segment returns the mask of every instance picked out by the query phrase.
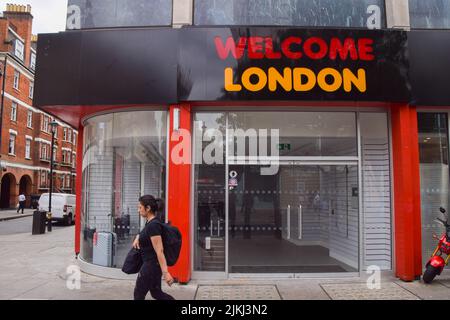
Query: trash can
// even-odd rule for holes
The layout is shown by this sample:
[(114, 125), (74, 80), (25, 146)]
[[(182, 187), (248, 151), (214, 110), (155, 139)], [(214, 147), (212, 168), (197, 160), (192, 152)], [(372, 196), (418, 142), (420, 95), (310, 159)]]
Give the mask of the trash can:
[(46, 223), (47, 219), (46, 215), (47, 211), (35, 211), (33, 214), (33, 218), (32, 235), (36, 235), (45, 234)]

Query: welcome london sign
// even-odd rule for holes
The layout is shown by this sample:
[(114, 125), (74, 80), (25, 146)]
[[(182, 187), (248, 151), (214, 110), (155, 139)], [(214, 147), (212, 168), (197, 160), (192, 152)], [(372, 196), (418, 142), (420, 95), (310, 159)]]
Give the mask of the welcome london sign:
[[(408, 39), (407, 32), (392, 30), (277, 28), (265, 27), (225, 27), (209, 28), (192, 27), (179, 29), (141, 29), (78, 31), (42, 36), (36, 74), (46, 75), (46, 79), (37, 79), (35, 105), (152, 104), (167, 104), (185, 101), (232, 101), (265, 100), (269, 101), (300, 100), (380, 101), (403, 102), (410, 100), (411, 87), (409, 78)], [(98, 74), (103, 74), (102, 81), (98, 81)], [(48, 92), (49, 88), (58, 95)]]
[(182, 31), (180, 50), (179, 72), (188, 83), (180, 83), (182, 89), (187, 85), (190, 90), (181, 90), (188, 94), (180, 98), (188, 100), (322, 100), (326, 99), (349, 100), (377, 100), (400, 101), (408, 97), (408, 79), (406, 51), (406, 33), (397, 32), (353, 30), (261, 28), (250, 28), (216, 29), (212, 28), (196, 30), (191, 29)]

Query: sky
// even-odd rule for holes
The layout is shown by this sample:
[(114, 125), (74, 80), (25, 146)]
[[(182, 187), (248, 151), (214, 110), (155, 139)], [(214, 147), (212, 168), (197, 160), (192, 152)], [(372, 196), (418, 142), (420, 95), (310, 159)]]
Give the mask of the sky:
[(65, 31), (67, 10), (67, 0), (0, 0), (0, 11), (3, 12), (6, 8), (7, 3), (23, 5), (31, 4), (32, 8), (31, 12), (34, 18), (33, 23), (33, 34), (46, 33), (57, 33), (55, 32)]

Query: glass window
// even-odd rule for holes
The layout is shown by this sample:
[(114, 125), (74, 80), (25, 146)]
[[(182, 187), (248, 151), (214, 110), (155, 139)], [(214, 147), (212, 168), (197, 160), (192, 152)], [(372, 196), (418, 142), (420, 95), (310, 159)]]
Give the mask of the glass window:
[(19, 59), (23, 61), (24, 59), (24, 45), (22, 41), (17, 39), (15, 42), (15, 56), (19, 58)]
[(383, 270), (392, 270), (392, 242), (391, 191), (390, 168), (390, 152), (388, 122), (388, 117), (386, 113), (379, 113), (365, 112), (360, 114), (362, 162), (362, 182), (363, 186), (362, 191), (364, 226), (363, 232), (364, 236), (364, 268), (375, 265), (378, 266)]
[(41, 171), (40, 180), (40, 186), (42, 187), (46, 187), (47, 183), (46, 178), (47, 180), (47, 172), (45, 171)]
[[(225, 164), (225, 151), (224, 140), (226, 129), (226, 113), (198, 113), (195, 115), (194, 132), (195, 141), (194, 144), (195, 152), (194, 159), (195, 163), (194, 184), (195, 232), (195, 244), (194, 269), (198, 271), (225, 272)], [(204, 154), (211, 154), (217, 157), (217, 161), (211, 161)], [(212, 147), (217, 148), (217, 154), (214, 152)], [(214, 134), (216, 138), (212, 138)]]
[(43, 131), (48, 133), (49, 131), (49, 118), (47, 116), (43, 115), (43, 124), (42, 129)]
[[(167, 111), (140, 111), (117, 113), (94, 117), (86, 121), (84, 131), (82, 206), (82, 240), (81, 257), (87, 262), (108, 267), (121, 267), (135, 237), (144, 225), (141, 220), (138, 213), (138, 199), (141, 195), (150, 194), (158, 198), (165, 198), (166, 157), (167, 133)], [(99, 236), (103, 232), (113, 232), (117, 244), (115, 248), (110, 247), (107, 252), (97, 252), (94, 248), (94, 235), (96, 231)], [(106, 265), (98, 259), (102, 253), (113, 257)], [(164, 210), (158, 213), (162, 219), (166, 218)]]
[(33, 113), (30, 109), (27, 114), (27, 126), (28, 128), (32, 128), (33, 114)]
[(19, 71), (14, 71), (14, 77), (13, 88), (18, 90), (19, 89), (20, 75)]
[(67, 14), (67, 30), (80, 29), (120, 27), (155, 26), (169, 26), (172, 22), (172, 0), (135, 0), (131, 1), (125, 0), (69, 0)]
[(15, 155), (15, 144), (16, 136), (14, 134), (10, 134), (9, 145), (9, 149), (8, 151), (10, 155)]
[(194, 25), (266, 25), (336, 27), (355, 27), (377, 29), (385, 27), (385, 7), (384, 0), (323, 0), (317, 1), (303, 0), (195, 0)]
[(30, 64), (30, 68), (33, 70), (35, 70), (36, 64), (36, 55), (35, 53), (31, 53)]
[(26, 139), (25, 156), (26, 159), (30, 159), (31, 157), (31, 141), (30, 139)]
[(422, 246), (423, 266), (432, 254), (435, 248), (436, 242), (433, 238), (433, 234), (441, 235), (444, 231), (443, 227), (434, 221), (439, 215), (439, 209), (441, 206), (448, 210), (449, 208), (449, 174), (448, 151), (448, 118), (446, 113), (418, 113), (420, 165), (421, 201), (422, 225)]
[(29, 89), (29, 98), (32, 99), (33, 99), (34, 93), (34, 83), (32, 82), (30, 82)]
[(450, 28), (450, 0), (409, 0), (410, 20), (411, 28), (446, 29)]
[[(279, 137), (278, 148), (280, 156), (301, 156), (305, 157), (318, 156), (357, 156), (356, 114), (343, 112), (237, 112), (229, 114), (229, 129), (235, 131), (235, 144), (233, 148), (230, 147), (229, 152), (234, 152), (234, 156), (252, 156), (256, 151), (258, 156), (271, 155), (271, 145), (277, 142), (267, 138), (267, 150), (257, 148), (259, 141), (247, 137), (256, 132), (261, 140), (260, 130), (269, 130), (267, 133), (270, 137), (270, 130), (274, 129), (279, 130)], [(242, 152), (241, 147), (245, 147), (245, 153)], [(246, 144), (242, 143), (244, 137)]]
[(11, 121), (17, 121), (17, 110), (18, 106), (17, 103), (13, 102), (12, 101), (11, 110)]

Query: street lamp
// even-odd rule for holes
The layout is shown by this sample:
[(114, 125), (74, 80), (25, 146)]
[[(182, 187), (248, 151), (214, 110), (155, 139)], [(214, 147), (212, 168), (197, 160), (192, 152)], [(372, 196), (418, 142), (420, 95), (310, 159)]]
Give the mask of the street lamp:
[(54, 156), (54, 144), (55, 136), (58, 124), (56, 121), (52, 121), (50, 124), (52, 136), (51, 145), (51, 149), (50, 170), (50, 179), (49, 200), (49, 208), (47, 216), (47, 226), (48, 232), (52, 232), (52, 202), (53, 182), (53, 178)]

